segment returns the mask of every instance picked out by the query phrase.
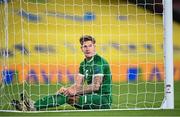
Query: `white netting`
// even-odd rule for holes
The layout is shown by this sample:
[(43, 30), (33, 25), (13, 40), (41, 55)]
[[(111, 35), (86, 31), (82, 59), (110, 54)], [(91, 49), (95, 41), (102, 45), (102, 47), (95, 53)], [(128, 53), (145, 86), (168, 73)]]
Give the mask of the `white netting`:
[[(3, 0), (0, 0), (0, 69), (1, 73), (0, 104), (0, 110), (14, 110), (10, 104), (11, 99), (19, 99), (19, 93), (25, 91), (28, 93), (32, 100), (36, 100), (48, 95), (54, 94), (61, 86), (68, 86), (74, 82), (74, 78), (78, 71), (79, 63), (83, 60), (84, 56), (80, 49), (79, 38), (83, 35), (87, 34), (95, 37), (97, 42), (96, 47), (97, 53), (105, 58), (110, 64), (113, 78), (112, 93), (113, 98), (112, 109), (160, 108), (162, 102), (164, 97), (164, 69), (163, 36), (163, 26), (162, 13), (155, 13), (146, 9), (146, 5), (150, 5), (154, 9), (156, 4), (162, 5), (162, 2), (156, 3), (145, 2), (138, 5), (124, 0), (110, 1), (112, 0), (71, 0), (9, 0), (6, 5)], [(70, 110), (74, 108), (66, 104), (61, 106), (52, 108), (52, 110), (56, 110), (60, 109)]]

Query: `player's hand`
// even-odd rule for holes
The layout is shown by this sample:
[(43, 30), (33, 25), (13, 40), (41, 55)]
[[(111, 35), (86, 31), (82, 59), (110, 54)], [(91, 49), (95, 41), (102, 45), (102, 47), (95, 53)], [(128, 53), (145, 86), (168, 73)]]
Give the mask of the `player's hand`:
[(60, 94), (63, 93), (64, 95), (64, 92), (68, 89), (64, 87), (61, 87), (56, 93), (56, 94)]
[(76, 94), (77, 93), (75, 88), (68, 88), (68, 89), (64, 91), (64, 95), (69, 96), (75, 96)]

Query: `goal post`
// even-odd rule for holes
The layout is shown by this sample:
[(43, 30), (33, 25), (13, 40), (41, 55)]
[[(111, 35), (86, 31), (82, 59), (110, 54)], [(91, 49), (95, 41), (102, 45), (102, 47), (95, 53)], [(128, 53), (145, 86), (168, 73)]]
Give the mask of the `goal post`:
[(165, 97), (163, 105), (162, 103), (162, 108), (169, 109), (174, 109), (174, 81), (173, 68), (174, 70), (173, 63), (173, 30), (172, 26), (173, 22), (172, 18), (172, 1), (164, 0), (164, 40), (165, 62), (165, 93)]
[[(0, 0), (0, 76), (0, 111), (15, 111), (11, 104), (12, 99), (20, 100), (19, 93), (26, 92), (31, 99), (35, 101), (40, 99), (45, 96), (54, 95), (57, 90), (62, 86), (67, 87), (74, 83), (74, 79), (78, 73), (79, 67), (84, 58), (80, 48), (79, 39), (82, 35), (90, 35), (96, 38), (96, 50), (98, 54), (107, 60), (110, 66), (112, 75), (112, 106), (110, 110), (127, 110), (174, 109), (174, 94), (173, 61), (173, 32), (172, 27), (173, 23), (172, 18), (172, 0), (158, 0), (158, 3), (153, 3), (147, 0), (142, 3), (135, 3), (130, 0), (109, 0), (105, 1), (101, 0), (86, 0), (88, 1), (76, 0), (69, 1), (63, 0)], [(43, 111), (78, 111), (77, 109), (67, 104), (62, 105), (42, 110)], [(146, 5), (150, 5), (155, 9), (155, 4), (163, 6), (163, 12), (159, 13), (147, 10)]]

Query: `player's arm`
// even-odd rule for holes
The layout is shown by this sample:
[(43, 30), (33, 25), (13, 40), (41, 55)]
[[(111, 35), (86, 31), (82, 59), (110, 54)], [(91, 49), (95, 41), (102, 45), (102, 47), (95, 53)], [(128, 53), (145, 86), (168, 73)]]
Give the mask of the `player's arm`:
[(77, 90), (77, 94), (85, 94), (94, 92), (99, 90), (100, 87), (102, 83), (102, 76), (95, 76), (92, 82), (92, 84), (85, 86), (80, 89)]
[(75, 79), (75, 80), (74, 84), (70, 87), (68, 88), (71, 89), (78, 89), (76, 90), (81, 89), (83, 82), (83, 78), (84, 76), (80, 74), (78, 74)]
[(63, 93), (68, 96), (73, 96), (77, 94), (77, 91), (81, 89), (82, 87), (83, 81), (84, 77), (83, 79), (84, 76), (80, 74), (79, 73), (75, 79), (75, 83), (71, 86), (66, 89)]

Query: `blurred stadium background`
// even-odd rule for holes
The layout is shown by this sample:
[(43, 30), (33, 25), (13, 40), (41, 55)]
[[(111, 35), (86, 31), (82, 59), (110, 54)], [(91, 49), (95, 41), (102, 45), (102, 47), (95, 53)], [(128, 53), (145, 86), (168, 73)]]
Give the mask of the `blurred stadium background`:
[[(4, 31), (0, 31), (0, 54), (0, 64), (4, 65), (4, 54), (8, 54), (9, 58), (6, 62), (10, 65), (7, 69), (9, 75), (4, 79), (3, 79), (6, 84), (10, 84), (16, 80), (21, 83), (25, 81), (36, 84), (40, 82), (45, 84), (52, 83), (73, 83), (74, 74), (77, 73), (79, 62), (84, 58), (79, 47), (79, 37), (83, 34), (95, 35), (98, 44), (97, 49), (98, 53), (106, 58), (114, 64), (122, 64), (122, 66), (112, 68), (114, 74), (123, 74), (119, 80), (116, 76), (112, 77), (114, 82), (124, 82), (128, 80), (136, 81), (137, 76), (128, 77), (128, 72), (136, 73), (138, 71), (142, 72), (141, 80), (154, 80), (155, 77), (158, 80), (163, 80), (163, 67), (162, 58), (163, 54), (160, 54), (154, 57), (152, 53), (161, 53), (163, 44), (163, 33), (157, 33), (163, 31), (162, 22), (162, 0), (136, 0), (129, 0), (130, 3), (138, 4), (138, 10), (136, 10), (136, 6), (129, 6), (127, 11), (126, 5), (121, 7), (121, 14), (116, 14), (117, 7), (102, 7), (102, 11), (97, 7), (93, 7), (93, 12), (91, 12), (92, 8), (88, 5), (82, 9), (78, 7), (71, 7), (73, 1), (66, 1), (68, 7), (57, 7), (53, 6), (54, 0), (24, 0), (23, 9), (19, 9), (20, 6), (15, 1), (12, 5), (13, 0), (9, 0), (9, 5), (8, 7), (14, 11), (8, 10), (10, 23), (13, 27), (9, 29), (9, 40), (8, 45), (9, 51), (4, 53), (5, 43), (4, 36)], [(179, 0), (173, 0), (173, 6), (174, 20), (173, 24), (174, 60), (174, 80), (179, 83), (180, 77), (180, 39), (179, 41), (180, 33), (179, 34), (180, 26), (180, 4)], [(143, 64), (139, 66), (140, 70), (134, 69), (138, 66), (133, 66), (138, 61), (145, 61), (148, 59), (152, 62), (159, 62), (155, 68), (153, 64), (148, 64), (148, 68), (147, 71), (143, 71), (145, 66)], [(138, 28), (139, 33), (144, 33), (146, 31), (157, 34), (149, 36), (145, 35), (136, 35), (137, 27), (132, 26), (129, 24), (134, 24), (138, 22), (142, 23)], [(149, 56), (143, 55), (140, 57), (132, 54), (135, 51), (149, 53)], [(104, 15), (102, 19), (98, 19), (96, 16), (100, 14), (110, 14), (115, 17), (115, 18)], [(155, 28), (150, 24), (155, 22), (160, 25)], [(137, 17), (130, 15), (136, 13), (142, 14), (142, 16)], [(149, 73), (147, 78), (143, 76), (143, 72), (148, 72)], [(0, 22), (0, 29), (3, 29), (4, 22)], [(117, 0), (112, 0), (110, 4), (117, 4)], [(37, 9), (32, 3), (40, 3)], [(22, 60), (25, 64), (25, 68), (22, 72)], [(3, 0), (0, 0), (0, 7), (4, 6)], [(56, 74), (59, 75), (51, 75), (49, 80), (47, 73)], [(53, 3), (47, 7), (47, 6), (43, 4), (48, 2)], [(110, 2), (105, 0), (100, 4), (107, 4)], [(4, 12), (0, 12), (1, 18), (4, 18)], [(132, 65), (132, 69), (127, 66), (127, 62)], [(159, 74), (153, 77), (154, 71), (158, 72)], [(27, 2), (31, 2), (33, 6), (28, 6)], [(154, 37), (159, 41), (154, 45), (155, 42)], [(81, 4), (83, 2), (78, 0), (77, 4)], [(156, 12), (156, 15), (150, 15), (152, 12)], [(84, 1), (87, 5), (92, 2)], [(103, 23), (103, 26), (98, 26), (99, 23)], [(67, 69), (63, 67), (68, 63)], [(127, 51), (132, 55), (126, 55)], [(129, 31), (133, 34), (128, 36)], [(149, 24), (148, 28), (143, 26)], [(57, 1), (61, 4), (64, 1)], [(22, 40), (22, 38), (26, 38), (28, 40)], [(2, 71), (2, 66), (0, 66), (0, 71)], [(21, 31), (25, 32), (22, 36)], [(71, 13), (79, 15), (74, 16)], [(23, 19), (23, 28), (21, 22)], [(125, 1), (121, 0), (124, 5)], [(96, 0), (95, 4), (99, 4)], [(128, 17), (127, 13), (131, 13)], [(49, 63), (49, 65), (43, 64), (45, 63)], [(128, 41), (127, 38), (131, 38)], [(144, 38), (146, 38), (146, 43), (144, 39)], [(120, 54), (122, 58), (119, 58)], [(121, 28), (118, 27), (120, 24)], [(94, 24), (90, 26), (89, 24)], [(24, 74), (26, 74), (23, 79)], [(121, 61), (121, 63), (117, 62)], [(101, 35), (106, 34), (108, 35)]]

